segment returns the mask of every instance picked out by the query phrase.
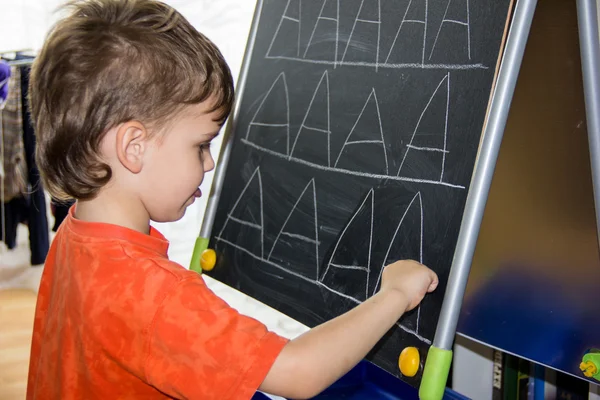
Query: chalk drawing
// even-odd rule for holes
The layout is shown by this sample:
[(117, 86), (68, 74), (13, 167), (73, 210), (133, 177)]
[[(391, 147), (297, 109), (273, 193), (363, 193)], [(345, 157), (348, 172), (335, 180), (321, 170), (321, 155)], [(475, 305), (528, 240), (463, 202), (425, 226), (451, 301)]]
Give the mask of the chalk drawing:
[[(424, 12), (423, 19), (407, 19), (407, 15), (411, 9), (411, 5), (413, 5), (413, 0), (410, 0), (406, 8), (403, 18), (397, 31), (390, 49), (385, 61), (385, 64), (387, 64), (392, 53), (401, 34), (401, 31), (405, 24), (412, 24), (423, 25), (423, 38), (421, 52), (421, 65), (425, 66), (425, 49), (426, 45), (427, 25), (427, 19), (428, 1), (424, 0)], [(419, 0), (415, 0), (414, 3), (418, 3)]]
[[(320, 133), (326, 135), (327, 145), (327, 152), (328, 166), (331, 166), (331, 160), (330, 137), (331, 133), (330, 126), (330, 108), (329, 81), (327, 69), (321, 77), (314, 92), (309, 105), (305, 114), (301, 125), (299, 129), (288, 157), (291, 159), (293, 155), (296, 145), (301, 135), (305, 130)], [(322, 91), (321, 86), (324, 85), (326, 104), (326, 116), (327, 114), (326, 128), (323, 128), (307, 125), (307, 120), (311, 114), (314, 102), (319, 92)]]
[[(442, 153), (442, 158), (440, 168), (440, 174), (439, 183), (443, 183), (444, 172), (447, 152), (448, 121), (448, 117), (450, 104), (450, 74), (448, 73), (443, 78), (438, 85), (421, 114), (409, 142), (406, 147), (407, 149), (404, 154), (402, 161), (398, 170), (397, 176), (400, 176), (408, 154), (415, 151), (420, 152), (426, 152)], [(437, 95), (444, 96), (446, 104), (443, 131), (443, 147), (441, 148), (422, 147), (414, 146), (413, 144), (415, 137), (419, 131), (420, 125), (433, 100)]]
[[(315, 245), (316, 273), (315, 279), (318, 279), (319, 273), (319, 250), (318, 227), (318, 217), (316, 191), (314, 177), (306, 186), (298, 198), (287, 217), (278, 234), (272, 246), (267, 259), (270, 260), (274, 249), (281, 235), (287, 236), (292, 238), (314, 244)], [(314, 237), (309, 237), (285, 231), (285, 229), (290, 218), (296, 210), (301, 200), (309, 188), (311, 188), (314, 220)]]
[[(303, 27), (302, 0), (288, 0), (265, 55), (265, 59), (281, 59), (304, 63), (328, 65), (334, 68), (343, 66), (381, 69), (429, 69), (452, 70), (489, 69), (487, 65), (471, 61), (471, 25), (469, 7), (469, 0), (448, 0), (444, 15), (437, 29), (429, 26), (432, 22), (428, 20), (428, 0), (410, 0), (398, 27), (393, 41), (389, 49), (382, 49), (381, 34), (383, 22), (381, 18), (381, 0), (362, 0), (353, 22), (352, 28), (347, 38), (340, 35), (340, 0), (324, 0), (321, 6), (319, 15), (314, 22), (309, 39), (302, 52), (301, 34)], [(430, 62), (435, 51), (440, 49), (438, 41), (445, 27), (452, 24), (465, 27), (467, 56), (467, 63)], [(398, 63), (390, 62), (391, 56), (400, 41), (402, 43), (402, 29), (411, 24), (423, 25), (422, 43), (420, 62), (410, 62)], [(365, 41), (365, 34), (361, 35), (361, 43), (368, 43), (372, 48), (368, 51), (374, 53), (374, 61), (348, 60), (348, 51), (357, 35), (357, 31), (363, 25), (377, 25), (376, 35)], [(314, 44), (318, 27), (322, 35), (335, 38), (335, 48), (333, 55), (316, 51), (313, 57), (308, 56), (309, 50)], [(463, 2), (465, 20), (452, 19), (448, 17), (449, 12), (462, 6), (453, 4), (459, 1)], [(424, 12), (421, 18), (407, 18), (408, 13), (420, 3), (424, 1)], [(428, 57), (426, 57), (427, 33), (431, 27), (436, 31), (436, 36)], [(336, 1), (336, 16), (325, 15), (324, 11), (331, 1)], [(377, 17), (364, 17), (367, 11), (376, 10)], [(445, 49), (438, 54), (455, 54)], [(386, 55), (385, 60), (379, 59), (382, 52)], [(340, 58), (339, 54), (340, 45), (344, 49)]]
[[(300, 201), (308, 192), (310, 187), (312, 192), (315, 215), (315, 238), (298, 235), (293, 237), (315, 244), (317, 253), (319, 244), (318, 233), (316, 186), (314, 177), (309, 181), (295, 203), (282, 226), (267, 258), (262, 251), (260, 255), (222, 236), (226, 226), (230, 223), (238, 223), (255, 228), (260, 232), (261, 249), (264, 249), (264, 227), (262, 211), (263, 207), (263, 189), (260, 169), (258, 166), (253, 173), (234, 204), (219, 234), (215, 237), (216, 241), (226, 244), (250, 256), (259, 261), (267, 264), (288, 275), (322, 288), (340, 297), (360, 305), (361, 300), (333, 288), (324, 283), (330, 268), (364, 271), (365, 275), (364, 283), (365, 287), (365, 298), (369, 298), (368, 285), (371, 267), (371, 255), (373, 236), (373, 217), (375, 202), (374, 189), (370, 190), (358, 209), (352, 216), (342, 232), (324, 272), (320, 275), (318, 265), (315, 268), (315, 278), (310, 278), (270, 260), (271, 254), (275, 245), (282, 235), (287, 235), (286, 226), (288, 221)], [(333, 262), (340, 243), (347, 229), (351, 226), (357, 215), (365, 206), (370, 208), (371, 221), (367, 239), (369, 244), (367, 265), (356, 266), (352, 265), (341, 265)], [(240, 202), (243, 198), (250, 185), (256, 179), (258, 179), (260, 195), (261, 224), (252, 223), (248, 221), (238, 221), (231, 216), (236, 210)], [(420, 253), (420, 260), (422, 263), (423, 223), (423, 209), (420, 191), (413, 198), (407, 207), (390, 242), (386, 256), (388, 257), (399, 230), (402, 225), (409, 210), (417, 203), (420, 208), (421, 224), (419, 233)], [(424, 343), (431, 344), (430, 340), (420, 335), (417, 322), (417, 329), (412, 329), (399, 322), (396, 324), (400, 329), (414, 336)], [(375, 287), (374, 294), (380, 283), (381, 277), (381, 271)], [(420, 309), (416, 320), (420, 319)]]
[[(385, 163), (385, 174), (389, 174), (389, 169), (387, 153), (383, 131), (380, 111), (375, 89), (373, 88), (362, 109), (355, 123), (347, 137), (334, 165), (336, 167), (347, 145), (377, 144), (381, 145)], [(359, 140), (349, 141), (357, 126), (361, 120), (366, 109), (369, 104), (371, 99), (373, 99), (376, 111), (379, 131), (379, 139), (367, 140)]]
[[(290, 150), (290, 135), (289, 131), (290, 127), (290, 113), (288, 85), (287, 84), (285, 73), (281, 72), (270, 87), (260, 103), (248, 127), (245, 137), (248, 141), (253, 127), (282, 128), (285, 130), (286, 144), (286, 154), (289, 154)], [(285, 106), (286, 108), (285, 121), (263, 121), (258, 119), (259, 115), (264, 108), (265, 103), (275, 91), (275, 87), (283, 86), (283, 90), (285, 95)]]
[[(285, 74), (281, 73), (272, 85), (254, 115), (249, 125), (245, 138), (240, 138), (241, 142), (250, 147), (288, 161), (323, 171), (328, 171), (353, 176), (365, 177), (374, 179), (411, 182), (442, 186), (464, 190), (466, 186), (443, 181), (447, 153), (448, 127), (448, 119), (450, 103), (450, 73), (445, 74), (437, 86), (423, 110), (413, 132), (396, 174), (389, 173), (389, 164), (388, 157), (377, 96), (374, 88), (370, 93), (353, 127), (350, 131), (340, 152), (332, 166), (331, 155), (331, 141), (330, 92), (329, 77), (327, 69), (322, 75), (316, 87), (294, 140), (293, 145), (289, 148), (290, 107)], [(417, 146), (413, 144), (415, 137), (419, 131), (419, 127), (435, 96), (445, 96), (445, 119), (444, 126), (439, 128), (443, 136), (443, 148), (437, 148)], [(372, 146), (374, 143), (381, 146), (386, 168), (382, 173), (374, 173), (338, 167), (339, 162), (345, 149), (349, 146)], [(439, 179), (428, 179), (417, 176), (406, 176), (401, 173), (407, 157), (410, 151), (423, 152), (433, 152), (442, 154)], [(262, 109), (265, 99), (271, 95), (275, 87), (282, 87), (285, 92), (287, 104), (287, 113), (285, 121), (276, 123), (266, 123), (257, 120), (258, 110)], [(308, 132), (313, 132), (324, 135), (326, 140), (327, 163), (323, 164), (313, 161), (303, 159), (301, 155), (295, 155), (297, 144), (302, 135)], [(250, 128), (257, 126), (280, 127), (286, 130), (289, 151), (285, 153), (268, 148), (255, 142), (250, 136)], [(378, 137), (371, 140), (350, 140), (367, 107), (372, 102), (377, 115), (377, 123), (374, 128)], [(317, 96), (324, 96), (326, 103), (326, 121), (321, 121), (322, 127), (316, 127), (314, 120), (312, 125), (307, 122), (313, 111), (313, 106)]]
[(461, 0), (465, 2), (466, 14), (466, 21), (461, 21), (447, 18), (448, 13), (451, 6), (454, 0), (448, 0), (447, 6), (441, 23), (437, 32), (435, 40), (430, 53), (429, 59), (431, 59), (440, 35), (440, 33), (445, 24), (454, 24), (466, 27), (467, 52), (469, 61), (471, 58), (471, 49), (470, 26), (469, 4), (469, 0)]

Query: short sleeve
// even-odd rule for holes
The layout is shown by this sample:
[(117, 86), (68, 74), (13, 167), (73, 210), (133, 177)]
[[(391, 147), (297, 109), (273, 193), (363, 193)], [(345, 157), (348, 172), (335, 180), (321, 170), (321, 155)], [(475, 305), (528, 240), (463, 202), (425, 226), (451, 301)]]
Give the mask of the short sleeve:
[(266, 327), (257, 320), (240, 314), (212, 292), (205, 284), (201, 276), (181, 280), (167, 295), (160, 306), (148, 331), (148, 353), (145, 369), (147, 382), (171, 397), (198, 399), (250, 399), (265, 378), (275, 360), (288, 340), (268, 331)]

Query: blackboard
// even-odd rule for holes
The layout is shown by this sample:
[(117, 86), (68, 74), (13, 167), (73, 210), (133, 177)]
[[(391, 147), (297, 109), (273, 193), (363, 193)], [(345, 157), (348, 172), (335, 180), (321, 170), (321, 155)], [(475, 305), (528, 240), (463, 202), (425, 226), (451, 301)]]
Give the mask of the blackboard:
[(422, 370), (414, 378), (400, 377), (398, 355), (407, 345), (419, 348), (424, 361), (434, 335), (472, 173), (500, 57), (511, 6), (510, 0), (387, 0), (265, 0), (258, 4), (252, 54), (245, 60), (246, 84), (238, 90), (239, 111), (232, 117), (233, 143), (209, 245), (217, 252), (217, 266), (208, 274), (309, 326), (315, 326), (356, 306), (377, 291), (383, 266), (398, 259), (413, 258), (431, 267), (440, 275), (441, 286), (416, 309), (403, 317), (368, 356), (369, 360), (415, 386), (420, 382)]

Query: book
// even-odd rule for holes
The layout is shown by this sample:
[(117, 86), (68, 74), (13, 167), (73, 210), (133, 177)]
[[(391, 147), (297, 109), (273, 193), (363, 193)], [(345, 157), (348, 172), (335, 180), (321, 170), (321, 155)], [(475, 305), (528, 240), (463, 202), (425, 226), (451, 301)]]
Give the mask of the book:
[(518, 373), (519, 359), (516, 357), (509, 354), (504, 354), (503, 386), (503, 400), (514, 400), (518, 398)]
[(503, 376), (504, 364), (506, 357), (502, 351), (498, 350), (493, 350), (493, 377), (492, 396), (492, 400), (503, 400), (504, 393), (503, 384), (504, 378)]

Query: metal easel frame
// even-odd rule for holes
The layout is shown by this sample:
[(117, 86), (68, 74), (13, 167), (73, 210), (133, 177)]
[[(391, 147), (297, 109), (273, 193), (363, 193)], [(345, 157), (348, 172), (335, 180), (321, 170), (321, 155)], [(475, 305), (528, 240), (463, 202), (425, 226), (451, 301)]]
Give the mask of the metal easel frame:
[(214, 221), (216, 214), (226, 172), (233, 143), (233, 133), (235, 129), (241, 105), (241, 101), (246, 84), (247, 77), (250, 66), (250, 61), (254, 47), (256, 35), (258, 29), (263, 0), (257, 0), (257, 4), (255, 10), (249, 34), (249, 39), (246, 48), (236, 90), (236, 99), (232, 115), (225, 129), (221, 147), (209, 196), (199, 235), (195, 243), (190, 264), (190, 269), (200, 273), (202, 272), (201, 261), (202, 253), (207, 250)]
[[(419, 393), (421, 400), (442, 400), (452, 358), (452, 349), (458, 320), (478, 236), (504, 131), (535, 9), (537, 0), (518, 0), (511, 25), (484, 133), (482, 139), (469, 191), (443, 303), (434, 339), (427, 358)], [(596, 0), (577, 0), (577, 7), (581, 57), (589, 143), (597, 227), (599, 228), (600, 202), (600, 56)]]
[[(482, 220), (512, 100), (536, 6), (538, 0), (517, 0), (489, 110), (466, 202), (462, 221), (435, 336), (427, 358), (419, 393), (421, 400), (439, 400), (443, 398), (452, 358), (452, 351), (459, 315)], [(600, 56), (596, 0), (577, 0), (578, 18), (586, 111), (597, 224), (599, 228), (600, 206)], [(200, 261), (202, 253), (208, 246), (231, 150), (236, 117), (239, 112), (240, 102), (245, 85), (263, 1), (258, 0), (238, 84), (238, 99), (234, 108), (233, 119), (226, 128), (205, 215), (193, 254), (190, 269), (201, 272)], [(600, 227), (597, 233), (600, 239)]]

